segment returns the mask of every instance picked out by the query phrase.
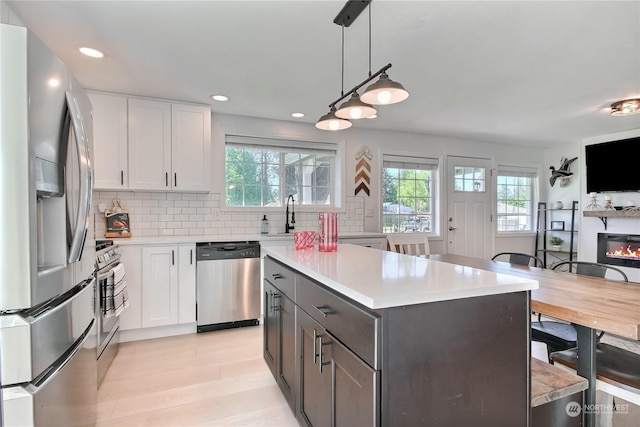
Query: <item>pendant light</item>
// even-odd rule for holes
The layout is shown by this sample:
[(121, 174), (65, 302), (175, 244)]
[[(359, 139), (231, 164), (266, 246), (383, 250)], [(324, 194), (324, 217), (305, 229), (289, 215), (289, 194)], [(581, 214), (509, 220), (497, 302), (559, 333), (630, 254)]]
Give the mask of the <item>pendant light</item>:
[[(377, 115), (377, 110), (372, 106), (362, 101), (357, 92), (357, 89), (352, 90), (352, 95), (350, 99), (343, 103), (335, 114), (339, 117), (347, 119), (356, 119), (369, 118)], [(371, 6), (369, 6), (369, 76), (371, 76)]]
[[(360, 98), (360, 100), (368, 104), (377, 105), (384, 105), (398, 103), (408, 98), (409, 94), (407, 90), (399, 83), (391, 80), (385, 70), (381, 74), (379, 80), (368, 87)], [(369, 76), (371, 76), (371, 6), (369, 6)]]
[(350, 99), (342, 104), (339, 109), (335, 113), (337, 117), (348, 119), (361, 119), (370, 117), (377, 114), (377, 110), (372, 106), (361, 101), (360, 97), (356, 91), (354, 91)]
[[(330, 105), (330, 112), (321, 117), (315, 125), (317, 129), (335, 131), (349, 128), (353, 125), (349, 120), (342, 118), (336, 116), (336, 112), (335, 103)], [(342, 25), (342, 62), (341, 73), (342, 71), (341, 80), (341, 93), (344, 97), (344, 25)]]
[[(400, 83), (390, 80), (387, 71), (392, 65), (388, 64), (372, 75), (371, 70), (371, 0), (348, 0), (343, 8), (333, 21), (336, 25), (342, 25), (342, 88), (344, 88), (344, 28), (349, 26), (368, 5), (369, 7), (369, 76), (359, 84), (346, 93), (341, 92), (341, 96), (330, 104), (330, 112), (322, 117), (316, 124), (317, 129), (330, 130), (341, 130), (352, 126), (351, 120), (377, 117), (378, 112), (373, 105), (383, 105), (396, 103), (405, 100), (410, 94)], [(379, 80), (368, 87), (363, 95), (359, 97), (358, 90), (379, 76)], [(350, 95), (350, 99), (344, 102), (337, 110), (335, 106)]]
[(382, 72), (378, 81), (369, 86), (360, 98), (364, 102), (374, 105), (386, 105), (400, 102), (408, 98), (409, 94), (403, 86), (399, 83), (391, 80), (386, 73)]
[(352, 126), (351, 122), (342, 118), (337, 117), (335, 114), (336, 110), (335, 106), (333, 106), (330, 111), (330, 112), (321, 117), (315, 125), (316, 128), (323, 130), (328, 130), (333, 131), (346, 129)]

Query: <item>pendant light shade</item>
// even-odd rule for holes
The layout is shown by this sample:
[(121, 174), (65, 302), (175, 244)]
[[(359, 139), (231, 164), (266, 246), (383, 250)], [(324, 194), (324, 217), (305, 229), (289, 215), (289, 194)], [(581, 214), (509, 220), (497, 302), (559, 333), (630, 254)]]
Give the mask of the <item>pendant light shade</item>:
[(380, 76), (379, 80), (368, 87), (365, 92), (360, 98), (363, 102), (374, 105), (384, 105), (398, 103), (408, 98), (409, 94), (407, 90), (399, 83), (391, 80), (384, 71)]
[(367, 118), (376, 114), (377, 114), (377, 110), (370, 105), (361, 101), (358, 93), (354, 91), (350, 99), (342, 104), (335, 114), (337, 117), (345, 119), (360, 119)]
[(329, 113), (321, 117), (315, 125), (317, 129), (334, 131), (339, 130), (343, 130), (351, 127), (352, 123), (348, 120), (336, 117), (335, 113), (336, 111), (335, 107), (332, 107)]

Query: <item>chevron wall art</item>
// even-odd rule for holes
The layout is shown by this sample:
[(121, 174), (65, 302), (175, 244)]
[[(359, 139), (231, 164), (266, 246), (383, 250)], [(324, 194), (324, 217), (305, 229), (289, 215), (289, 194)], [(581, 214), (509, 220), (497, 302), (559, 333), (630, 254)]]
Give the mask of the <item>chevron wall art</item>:
[(372, 158), (372, 153), (368, 146), (361, 146), (356, 153), (355, 157), (356, 161), (354, 182), (355, 186), (355, 190), (354, 195), (358, 195), (359, 192), (364, 191), (368, 197), (370, 194), (370, 177), (371, 169), (370, 162)]

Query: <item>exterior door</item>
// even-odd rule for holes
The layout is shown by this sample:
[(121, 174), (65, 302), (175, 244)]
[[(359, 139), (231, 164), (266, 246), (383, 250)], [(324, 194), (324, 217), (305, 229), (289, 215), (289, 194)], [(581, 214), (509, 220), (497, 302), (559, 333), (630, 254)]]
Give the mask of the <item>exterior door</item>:
[(483, 258), (489, 258), (492, 254), (491, 201), (491, 186), (490, 171), (491, 161), (487, 159), (447, 156), (447, 169), (448, 207), (445, 219), (447, 246), (447, 253)]

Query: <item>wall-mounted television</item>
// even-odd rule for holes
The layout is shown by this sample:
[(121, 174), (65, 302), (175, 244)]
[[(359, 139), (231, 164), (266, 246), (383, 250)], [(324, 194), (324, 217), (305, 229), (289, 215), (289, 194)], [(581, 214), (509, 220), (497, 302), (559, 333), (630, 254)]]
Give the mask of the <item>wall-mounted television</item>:
[(613, 141), (585, 146), (586, 178), (587, 193), (596, 192), (640, 192), (640, 156), (636, 155), (640, 147), (640, 136), (626, 139)]

